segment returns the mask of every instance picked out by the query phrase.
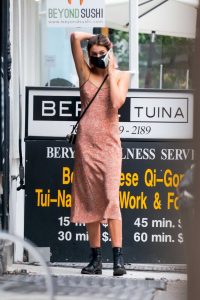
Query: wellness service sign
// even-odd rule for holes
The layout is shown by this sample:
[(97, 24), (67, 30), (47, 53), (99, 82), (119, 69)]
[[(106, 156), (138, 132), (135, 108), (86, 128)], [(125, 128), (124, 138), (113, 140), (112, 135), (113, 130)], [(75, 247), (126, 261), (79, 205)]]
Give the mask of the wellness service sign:
[(105, 0), (98, 1), (90, 0), (47, 0), (47, 26), (50, 27), (105, 27)]

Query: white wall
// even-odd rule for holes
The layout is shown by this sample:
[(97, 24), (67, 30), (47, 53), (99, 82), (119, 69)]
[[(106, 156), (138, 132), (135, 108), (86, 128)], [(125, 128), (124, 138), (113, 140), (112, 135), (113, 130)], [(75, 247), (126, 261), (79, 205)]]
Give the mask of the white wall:
[[(24, 191), (17, 192), (16, 189), (19, 184), (19, 178), (16, 179), (19, 173), (19, 151), (18, 147), (19, 131), (19, 104), (21, 98), (22, 116), (22, 128), (21, 132), (22, 136), (23, 158), (23, 164), (25, 151), (24, 136), (25, 114), (25, 86), (30, 85), (39, 85), (40, 81), (40, 77), (39, 66), (40, 56), (38, 10), (38, 3), (34, 0), (11, 0), (10, 18), (11, 32), (11, 44), (12, 66), (12, 74), (10, 92), (10, 174), (10, 195), (9, 204), (10, 210), (9, 219), (9, 230), (10, 232), (22, 237), (24, 236)], [(23, 248), (16, 244), (14, 257), (15, 261), (22, 261), (23, 257)]]

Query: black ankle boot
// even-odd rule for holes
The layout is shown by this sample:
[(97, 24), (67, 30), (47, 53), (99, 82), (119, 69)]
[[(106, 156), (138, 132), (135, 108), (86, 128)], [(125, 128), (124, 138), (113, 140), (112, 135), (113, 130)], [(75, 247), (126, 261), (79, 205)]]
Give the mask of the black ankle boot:
[(122, 248), (116, 247), (114, 247), (113, 250), (113, 275), (116, 276), (121, 276), (127, 273), (126, 272), (124, 265), (124, 261), (122, 252)]
[(87, 266), (82, 269), (81, 274), (102, 274), (102, 261), (101, 248), (91, 248), (91, 260)]

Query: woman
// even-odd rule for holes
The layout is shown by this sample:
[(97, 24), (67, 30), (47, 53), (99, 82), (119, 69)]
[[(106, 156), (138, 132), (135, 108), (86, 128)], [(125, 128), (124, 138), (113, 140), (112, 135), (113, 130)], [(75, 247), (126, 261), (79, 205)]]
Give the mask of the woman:
[[(76, 32), (71, 34), (71, 41), (72, 53), (79, 78), (82, 112), (95, 94), (107, 74), (108, 77), (98, 94), (79, 124), (76, 140), (75, 151), (74, 179), (72, 187), (72, 199), (71, 222), (78, 223), (86, 223), (92, 255), (92, 259), (88, 265), (82, 269), (81, 274), (102, 274), (101, 238), (100, 227), (100, 223), (108, 223), (110, 237), (112, 242), (113, 254), (113, 275), (116, 276), (126, 274), (122, 253), (122, 225), (121, 214), (119, 204), (119, 187), (121, 171), (122, 152), (118, 125), (118, 110), (123, 104), (126, 98), (129, 82), (129, 72), (116, 70), (113, 54), (109, 51), (109, 64), (101, 62), (113, 45), (108, 38), (103, 35), (93, 35), (89, 33), (80, 32)], [(89, 42), (87, 47), (89, 60), (89, 66), (85, 61), (81, 46), (81, 42), (86, 40)]]

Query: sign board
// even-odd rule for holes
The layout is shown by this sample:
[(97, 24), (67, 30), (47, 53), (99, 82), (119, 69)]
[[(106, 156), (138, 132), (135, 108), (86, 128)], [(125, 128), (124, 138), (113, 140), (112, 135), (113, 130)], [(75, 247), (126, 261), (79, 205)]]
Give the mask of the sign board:
[[(161, 140), (168, 139), (193, 139), (193, 94), (188, 92), (169, 90), (164, 91), (156, 90), (136, 90), (129, 90), (127, 96), (125, 103), (119, 111), (119, 130), (122, 139), (127, 139), (131, 140), (136, 139), (157, 139)], [(81, 104), (78, 89), (47, 88), (27, 87), (26, 92), (26, 132), (25, 136), (27, 139), (44, 138), (64, 138), (72, 129), (76, 122), (81, 111)]]
[[(181, 225), (179, 206), (179, 201), (176, 194), (176, 189), (184, 173), (194, 161), (194, 151), (189, 141), (159, 142), (130, 141), (132, 142), (122, 142), (122, 168), (119, 198), (123, 221), (123, 238), (125, 261), (129, 263), (151, 263), (180, 264), (185, 263), (184, 251), (183, 247), (184, 241)], [(70, 224), (71, 186), (73, 178), (73, 165), (74, 151), (66, 141), (46, 140), (26, 140), (26, 161), (25, 220), (25, 237), (31, 240), (39, 247), (46, 247), (50, 249), (52, 262), (83, 262), (88, 261), (89, 246), (88, 241), (88, 235), (84, 224)], [(102, 228), (101, 234), (104, 256), (104, 262), (112, 261), (111, 245), (106, 223)]]
[(105, 27), (105, 0), (98, 1), (90, 0), (47, 0), (47, 27), (70, 27), (74, 28), (75, 27)]

